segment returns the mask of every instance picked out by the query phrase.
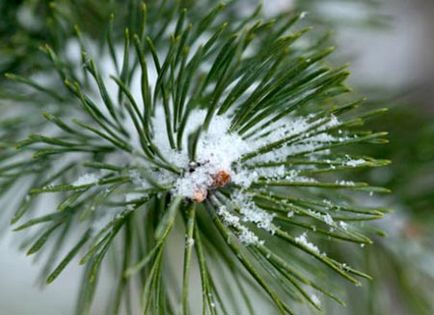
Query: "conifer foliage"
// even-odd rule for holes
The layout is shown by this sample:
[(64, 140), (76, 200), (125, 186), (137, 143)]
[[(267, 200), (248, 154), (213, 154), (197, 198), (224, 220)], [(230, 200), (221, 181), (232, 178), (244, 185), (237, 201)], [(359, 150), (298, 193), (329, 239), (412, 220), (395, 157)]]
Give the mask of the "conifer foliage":
[(356, 99), (345, 84), (348, 73), (346, 67), (333, 67), (325, 60), (333, 51), (325, 38), (307, 26), (304, 13), (286, 12), (274, 17), (264, 17), (260, 7), (246, 15), (237, 15), (233, 4), (211, 6), (207, 1), (168, 1), (130, 2), (125, 6), (112, 1), (92, 15), (95, 1), (87, 1), (86, 19), (81, 19), (84, 4), (79, 1), (53, 3), (48, 11), (50, 34), (40, 48), (47, 57), (33, 74), (7, 73), (8, 88), (1, 101), (7, 116), (1, 119), (0, 183), (2, 196), (20, 189), (19, 201), (11, 221), (28, 239), (26, 246), (29, 255), (49, 252), (45, 272), (46, 282), (53, 282), (75, 257), (85, 268), (76, 314), (89, 314), (102, 266), (113, 250), (117, 259), (111, 270), (117, 278), (109, 311), (115, 315), (124, 311), (152, 314), (235, 314), (254, 313), (257, 291), (277, 314), (295, 314), (300, 304), (321, 310), (321, 299), (329, 298), (342, 303), (337, 293), (340, 282), (332, 283), (327, 278), (335, 274), (356, 285), (370, 276), (333, 257), (333, 244), (348, 241), (357, 250), (371, 243), (369, 221), (381, 218), (387, 209), (367, 207), (357, 202), (372, 194), (385, 193), (386, 189), (351, 180), (351, 170), (383, 166), (389, 162), (365, 156), (352, 156), (345, 150), (350, 147), (385, 143), (385, 132), (370, 132), (363, 129), (363, 120), (384, 110), (364, 111), (362, 100)]

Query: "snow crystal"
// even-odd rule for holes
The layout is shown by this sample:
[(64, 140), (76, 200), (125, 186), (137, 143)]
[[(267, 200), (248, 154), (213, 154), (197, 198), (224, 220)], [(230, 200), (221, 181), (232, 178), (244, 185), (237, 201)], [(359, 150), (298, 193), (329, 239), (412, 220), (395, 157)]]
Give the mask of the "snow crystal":
[(333, 205), (331, 201), (326, 199), (323, 199), (322, 202), (328, 206), (331, 207)]
[(353, 181), (337, 180), (335, 183), (342, 186), (355, 186), (355, 183)]
[(232, 199), (235, 207), (239, 208), (244, 222), (250, 222), (255, 223), (258, 227), (270, 232), (273, 234), (276, 228), (272, 222), (275, 214), (271, 214), (263, 210), (258, 208), (249, 195), (245, 192), (237, 190), (232, 196)]
[(80, 176), (76, 181), (75, 180), (72, 184), (72, 186), (82, 186), (91, 184), (96, 183), (99, 179), (99, 178), (96, 174), (90, 173)]
[(323, 215), (324, 221), (326, 224), (330, 225), (334, 225), (334, 221), (330, 214), (326, 213), (328, 214)]
[(312, 117), (310, 114), (309, 116), (305, 117), (288, 116), (287, 120), (291, 122), (286, 121), (277, 127), (273, 124), (269, 124), (258, 133), (260, 134), (253, 139), (256, 141), (264, 141), (265, 138), (267, 141), (272, 142), (277, 141), (285, 137), (292, 136), (304, 133), (310, 126), (308, 119)]
[(340, 225), (342, 229), (347, 230), (348, 228), (348, 224), (346, 222), (342, 221), (340, 221), (339, 224)]
[(312, 243), (309, 242), (307, 238), (307, 234), (305, 233), (303, 233), (295, 238), (296, 243), (302, 245), (312, 251), (318, 254), (320, 253), (320, 252), (317, 246)]
[(322, 215), (320, 212), (312, 210), (313, 209), (307, 209), (308, 214), (312, 216), (313, 217), (318, 218), (316, 219), (321, 219)]
[(259, 179), (260, 175), (259, 175), (258, 171), (252, 170), (242, 170), (238, 172), (237, 172), (233, 175), (232, 180), (234, 183), (246, 188), (250, 187), (252, 183)]
[(311, 298), (312, 302), (318, 307), (322, 306), (321, 305), (321, 302), (319, 298), (314, 294), (312, 294), (310, 298)]
[(234, 227), (238, 232), (238, 238), (242, 244), (248, 245), (263, 244), (264, 242), (260, 240), (257, 235), (256, 235), (245, 226), (240, 223), (240, 218), (230, 213), (228, 209), (224, 206), (222, 206), (217, 209), (217, 213), (223, 220), (226, 225)]
[(187, 247), (191, 247), (193, 246), (195, 242), (193, 238), (188, 238), (186, 241), (186, 245)]
[(225, 206), (222, 206), (217, 209), (217, 214), (221, 216), (226, 224), (231, 226), (235, 226), (239, 224), (239, 217), (236, 216), (230, 213)]
[(125, 200), (127, 203), (133, 201), (140, 199), (143, 195), (144, 194), (133, 192), (129, 193), (128, 192), (125, 196)]
[(366, 163), (366, 161), (362, 159), (359, 159), (355, 160), (350, 160), (346, 162), (346, 165), (352, 167), (356, 167), (362, 165)]
[(240, 231), (238, 237), (241, 243), (245, 244), (246, 245), (254, 245), (259, 244), (261, 245), (265, 242), (259, 239), (257, 235), (256, 235), (246, 227), (245, 226), (241, 226), (239, 227)]

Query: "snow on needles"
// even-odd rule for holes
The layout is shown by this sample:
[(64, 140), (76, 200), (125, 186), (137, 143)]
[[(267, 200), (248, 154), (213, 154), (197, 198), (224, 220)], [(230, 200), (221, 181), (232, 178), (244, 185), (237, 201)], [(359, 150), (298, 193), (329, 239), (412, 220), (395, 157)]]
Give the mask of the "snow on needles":
[[(248, 142), (244, 141), (239, 135), (228, 133), (231, 121), (225, 117), (218, 116), (214, 118), (208, 131), (200, 137), (197, 148), (197, 156), (196, 161), (188, 161), (189, 165), (177, 165), (185, 169), (190, 165), (191, 171), (185, 172), (184, 176), (176, 179), (174, 193), (188, 198), (193, 199), (197, 191), (205, 191), (212, 187), (215, 180), (215, 175), (222, 171), (226, 172), (232, 179), (235, 175), (233, 167), (233, 163), (240, 159), (241, 156), (249, 150)], [(206, 113), (205, 111), (200, 111), (191, 116), (191, 121), (190, 128), (200, 125), (204, 118)], [(183, 153), (187, 156), (187, 152)]]
[(313, 252), (320, 254), (320, 252), (317, 246), (312, 243), (308, 241), (306, 232), (304, 233), (295, 238), (295, 242), (299, 244)]
[[(151, 117), (151, 140), (165, 161), (179, 170), (180, 174), (144, 161), (133, 153), (129, 161), (133, 168), (128, 174), (139, 190), (146, 191), (154, 187), (170, 189), (171, 193), (199, 203), (215, 196), (214, 192), (227, 185), (232, 184), (229, 195), (224, 196), (227, 208), (216, 211), (222, 222), (234, 229), (240, 241), (246, 244), (262, 243), (252, 229), (260, 229), (272, 234), (277, 230), (273, 220), (275, 215), (258, 207), (253, 199), (255, 184), (272, 182), (276, 180), (297, 183), (315, 183), (316, 179), (300, 174), (302, 166), (289, 168), (284, 161), (294, 156), (304, 156), (309, 160), (328, 153), (327, 148), (330, 144), (342, 142), (347, 139), (345, 134), (333, 135), (331, 131), (335, 130), (341, 123), (334, 115), (321, 113), (305, 115), (299, 115), (296, 110), (291, 114), (277, 121), (265, 120), (242, 135), (230, 131), (237, 116), (236, 106), (222, 115), (214, 114), (206, 130), (203, 126), (208, 113), (206, 109), (189, 109), (182, 137), (178, 140), (177, 127), (173, 131), (180, 148), (174, 149), (169, 140), (167, 124), (172, 113), (166, 111), (161, 103), (157, 103)], [(131, 143), (136, 152), (140, 152), (139, 135), (130, 118), (126, 117), (123, 125), (131, 136)], [(194, 162), (189, 159), (189, 136), (203, 127), (199, 135)], [(141, 99), (140, 77), (136, 75), (132, 78), (131, 89), (133, 97), (137, 100)], [(104, 78), (109, 74), (114, 72), (114, 67), (109, 58), (103, 58)], [(99, 180), (92, 175), (86, 175), (76, 181), (74, 185), (87, 184)], [(149, 74), (150, 85), (156, 84), (158, 72), (152, 67)], [(343, 162), (355, 167), (362, 164), (362, 160), (347, 160)], [(107, 80), (113, 84), (108, 90), (112, 93), (117, 90), (113, 81)], [(122, 55), (122, 47), (116, 47), (116, 54)], [(333, 224), (331, 217), (324, 217), (326, 223)], [(111, 97), (116, 98), (114, 93)]]
[[(233, 117), (229, 114), (214, 117), (211, 121), (209, 128), (201, 133), (197, 144), (196, 157), (195, 161), (189, 161), (187, 136), (201, 127), (204, 122), (207, 112), (203, 110), (192, 110), (189, 117), (181, 150), (175, 150), (171, 148), (164, 128), (165, 116), (163, 109), (159, 107), (156, 112), (152, 122), (154, 127), (154, 140), (163, 154), (170, 163), (183, 170), (183, 174), (178, 176), (162, 170), (153, 173), (156, 182), (164, 180), (164, 184), (172, 187), (173, 194), (182, 196), (197, 202), (202, 202), (208, 198), (209, 191), (213, 191), (230, 183), (235, 184), (230, 197), (232, 205), (231, 209), (220, 209), (217, 213), (225, 224), (234, 228), (237, 232), (238, 237), (244, 244), (260, 243), (260, 239), (246, 226), (250, 224), (273, 234), (276, 228), (273, 222), (273, 215), (255, 205), (251, 194), (246, 191), (258, 180), (272, 180), (279, 179), (294, 182), (316, 182), (313, 178), (299, 176), (298, 170), (286, 168), (283, 164), (264, 168), (251, 168), (256, 163), (266, 163), (270, 161), (281, 161), (295, 154), (305, 151), (313, 151), (326, 144), (340, 140), (327, 133), (327, 129), (332, 128), (340, 123), (335, 116), (317, 118), (313, 115), (303, 117), (287, 116), (277, 128), (267, 127), (254, 136), (243, 136), (229, 131)], [(272, 150), (263, 149), (271, 144), (277, 144)], [(287, 138), (293, 139), (290, 144), (281, 141)], [(243, 159), (246, 155), (252, 155), (247, 161)]]
[(93, 173), (89, 173), (81, 176), (75, 181), (72, 184), (72, 186), (83, 186), (92, 184), (96, 183), (99, 179), (99, 176)]
[[(338, 125), (338, 121), (334, 116), (330, 116), (328, 120), (324, 118), (314, 120), (311, 115), (305, 118), (299, 117), (289, 117), (285, 120), (284, 124), (273, 130), (268, 128), (258, 137), (242, 137), (238, 134), (229, 132), (232, 120), (230, 115), (214, 117), (208, 129), (201, 134), (197, 145), (197, 155), (195, 161), (189, 161), (187, 148), (187, 136), (184, 137), (183, 150), (171, 150), (164, 128), (164, 112), (160, 107), (152, 121), (155, 128), (155, 141), (163, 154), (171, 163), (184, 170), (184, 174), (180, 177), (173, 177), (173, 193), (187, 198), (194, 199), (197, 192), (205, 192), (214, 187), (216, 174), (223, 172), (227, 173), (231, 182), (243, 188), (248, 188), (260, 178), (268, 179), (283, 178), (292, 181), (312, 181), (313, 179), (298, 176), (296, 170), (286, 170), (283, 165), (258, 169), (252, 169), (248, 166), (253, 163), (273, 161), (281, 161), (290, 156), (305, 151), (312, 151), (325, 144), (336, 141), (335, 137), (321, 130)], [(300, 138), (289, 145), (281, 145), (272, 150), (258, 154), (247, 162), (242, 162), (241, 158), (247, 154), (261, 149), (268, 144), (279, 142), (282, 138), (291, 137)], [(187, 135), (196, 130), (203, 124), (206, 114), (205, 110), (193, 110), (190, 115), (185, 133)], [(305, 131), (318, 124), (310, 133)]]

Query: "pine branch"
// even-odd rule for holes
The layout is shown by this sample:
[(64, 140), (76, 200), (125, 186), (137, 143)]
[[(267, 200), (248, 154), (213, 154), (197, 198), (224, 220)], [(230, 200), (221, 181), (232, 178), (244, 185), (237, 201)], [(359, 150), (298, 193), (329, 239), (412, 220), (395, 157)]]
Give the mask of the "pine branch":
[[(347, 179), (349, 171), (386, 165), (388, 161), (351, 155), (347, 148), (386, 143), (384, 132), (370, 132), (363, 129), (363, 121), (383, 110), (370, 112), (357, 108), (362, 102), (353, 100), (344, 83), (349, 74), (345, 67), (334, 68), (325, 61), (334, 50), (323, 41), (310, 38), (311, 29), (298, 26), (305, 14), (280, 15), (274, 18), (263, 17), (259, 8), (243, 19), (232, 19), (233, 4), (217, 6), (204, 15), (199, 4), (165, 1), (139, 4), (137, 0), (113, 15), (107, 10), (121, 8), (114, 2), (100, 13), (86, 19), (108, 31), (103, 36), (87, 25), (73, 26), (80, 11), (95, 12), (94, 1), (85, 7), (79, 2), (51, 6), (53, 37), (41, 49), (51, 63), (49, 71), (39, 73), (52, 84), (10, 73), (12, 91), (19, 91), (26, 104), (9, 99), (10, 104), (19, 108), (13, 120), (1, 120), (0, 132), (18, 147), (16, 152), (8, 142), (0, 153), (0, 184), (5, 195), (23, 175), (31, 183), (14, 215), (13, 224), (28, 218), (15, 228), (21, 231), (32, 227), (28, 255), (44, 251), (51, 241), (61, 243), (66, 234), (60, 230), (74, 223), (77, 240), (63, 257), (55, 255), (49, 259), (58, 263), (46, 273), (47, 282), (52, 282), (76, 256), (85, 267), (77, 314), (90, 314), (99, 274), (108, 252), (115, 249), (122, 254), (112, 308), (114, 314), (138, 304), (143, 314), (194, 313), (196, 308), (191, 308), (191, 273), (197, 268), (200, 276), (203, 313), (231, 313), (233, 308), (228, 297), (242, 294), (245, 307), (252, 310), (254, 302), (245, 286), (269, 297), (268, 303), (280, 314), (295, 314), (294, 302), (321, 308), (316, 292), (342, 303), (322, 278), (322, 274), (337, 275), (356, 285), (371, 277), (324, 252), (308, 239), (321, 240), (333, 246), (338, 241), (365, 245), (373, 243), (363, 222), (381, 218), (387, 210), (360, 206), (356, 202), (362, 194), (387, 193), (386, 189)], [(36, 200), (46, 201), (48, 192), (57, 196), (57, 207), (36, 218)], [(182, 263), (183, 274), (178, 291), (169, 280), (171, 260)], [(183, 258), (176, 257), (172, 250), (176, 235), (185, 231)], [(230, 271), (239, 285), (229, 285), (217, 275), (216, 266)], [(128, 294), (134, 283), (139, 285), (139, 302)], [(44, 119), (29, 118), (29, 109)], [(304, 38), (308, 46), (296, 45)]]

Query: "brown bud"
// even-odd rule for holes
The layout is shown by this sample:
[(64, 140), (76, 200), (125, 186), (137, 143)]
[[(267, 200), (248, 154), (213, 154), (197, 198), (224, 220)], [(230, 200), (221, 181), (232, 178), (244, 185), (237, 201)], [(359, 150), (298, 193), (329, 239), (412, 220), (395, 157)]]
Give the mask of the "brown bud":
[(213, 177), (213, 186), (214, 188), (218, 188), (226, 186), (231, 180), (231, 177), (229, 173), (225, 170), (219, 170)]
[(202, 203), (207, 197), (207, 190), (203, 189), (199, 189), (196, 191), (194, 193), (193, 201), (197, 203)]

